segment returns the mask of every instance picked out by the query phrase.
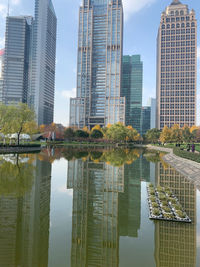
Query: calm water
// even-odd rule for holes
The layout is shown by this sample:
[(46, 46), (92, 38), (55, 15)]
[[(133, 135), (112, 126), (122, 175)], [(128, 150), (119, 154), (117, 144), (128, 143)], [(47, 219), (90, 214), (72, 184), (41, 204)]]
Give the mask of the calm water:
[[(12, 155), (0, 156), (0, 267), (52, 267), (56, 266), (61, 267), (133, 267), (195, 267), (200, 266), (200, 194), (196, 186), (162, 161), (162, 155), (154, 154), (140, 150), (80, 151), (69, 149), (47, 149), (38, 154), (16, 156)], [(166, 222), (154, 222), (149, 220), (148, 213), (146, 185), (147, 181), (157, 185), (170, 186), (193, 221), (193, 224), (185, 224)]]

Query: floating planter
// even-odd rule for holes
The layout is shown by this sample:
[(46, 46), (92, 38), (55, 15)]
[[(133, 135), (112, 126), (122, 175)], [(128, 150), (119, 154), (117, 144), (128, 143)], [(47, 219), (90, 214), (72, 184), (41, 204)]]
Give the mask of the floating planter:
[(169, 188), (159, 187), (156, 188), (151, 184), (147, 186), (148, 197), (148, 201), (150, 212), (150, 219), (161, 220), (178, 222), (182, 222), (191, 223), (191, 219), (189, 218), (176, 197), (171, 191)]

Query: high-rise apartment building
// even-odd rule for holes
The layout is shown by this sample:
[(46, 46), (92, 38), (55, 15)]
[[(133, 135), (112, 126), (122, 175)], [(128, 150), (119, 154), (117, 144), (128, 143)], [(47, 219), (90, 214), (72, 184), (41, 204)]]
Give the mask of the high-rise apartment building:
[(178, 0), (173, 0), (173, 1), (162, 14), (157, 39), (157, 125), (158, 129), (162, 129), (166, 125), (170, 127), (177, 123), (182, 127), (185, 125), (191, 126), (196, 124), (196, 90), (197, 68), (197, 23), (194, 10), (189, 11), (188, 6), (183, 4)]
[(71, 99), (70, 104), (70, 125), (82, 128), (87, 125), (90, 128), (98, 124), (105, 127), (108, 123), (125, 122), (125, 98), (121, 96), (121, 66), (122, 56), (123, 34), (123, 9), (121, 0), (83, 0), (83, 4), (80, 8), (79, 17), (78, 55), (77, 78), (77, 89), (76, 98)]
[(143, 84), (143, 63), (141, 60), (140, 55), (134, 55), (132, 56), (123, 56), (122, 75), (122, 85), (121, 94), (126, 100), (126, 108), (125, 123), (127, 126), (129, 125), (136, 129), (137, 131), (141, 133), (141, 116), (142, 106)]
[(2, 99), (3, 87), (3, 66), (4, 62), (3, 64), (4, 60), (4, 49), (1, 49), (0, 52), (0, 103), (2, 103)]
[(21, 16), (17, 17), (13, 17), (9, 16), (6, 20), (5, 48), (4, 60), (3, 73), (3, 80), (4, 78), (2, 97), (3, 103), (7, 105), (11, 104), (15, 104), (20, 102), (25, 103), (27, 102), (28, 80), (29, 69), (30, 53), (31, 27), (32, 21), (32, 17)]
[(53, 5), (51, 0), (35, 0), (35, 17), (33, 23), (32, 46), (31, 68), (30, 77), (29, 89), (28, 94), (28, 104), (34, 108), (36, 114), (37, 120), (39, 125), (44, 124), (49, 124), (53, 122), (54, 112), (55, 79), (56, 46), (57, 20)]

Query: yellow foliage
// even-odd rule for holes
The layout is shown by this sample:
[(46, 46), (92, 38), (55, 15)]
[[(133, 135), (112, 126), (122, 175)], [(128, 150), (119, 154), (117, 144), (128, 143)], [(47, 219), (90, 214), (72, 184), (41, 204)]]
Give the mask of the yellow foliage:
[(190, 133), (192, 133), (194, 131), (199, 129), (200, 128), (196, 126), (192, 126), (190, 129)]
[(100, 125), (96, 125), (92, 128), (91, 132), (93, 132), (95, 130), (101, 131), (101, 126)]

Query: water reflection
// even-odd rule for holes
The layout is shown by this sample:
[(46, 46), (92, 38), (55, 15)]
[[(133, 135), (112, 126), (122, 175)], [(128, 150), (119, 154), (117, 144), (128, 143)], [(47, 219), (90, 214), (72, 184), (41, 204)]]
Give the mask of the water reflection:
[(1, 158), (0, 163), (0, 236), (0, 266), (21, 266), (25, 267), (34, 266), (48, 266), (48, 250), (49, 228), (50, 195), (51, 171), (51, 164), (48, 162), (43, 162), (30, 157), (25, 156), (5, 156)]
[(188, 224), (165, 222), (159, 222), (155, 223), (155, 249), (156, 267), (195, 267), (196, 265), (196, 200), (196, 186), (169, 166), (163, 163), (157, 163), (157, 183), (158, 185), (170, 187), (171, 189), (178, 198), (182, 205), (194, 223)]
[[(153, 154), (138, 150), (84, 150), (60, 149), (44, 149), (39, 155), (4, 156), (0, 157), (0, 266), (21, 267), (43, 267), (52, 266), (49, 262), (49, 242), (55, 242), (54, 238), (48, 238), (53, 231), (50, 227), (50, 200), (55, 201), (53, 192), (51, 193), (51, 175), (53, 162), (62, 158), (68, 159), (68, 166), (67, 189), (73, 189), (72, 227), (71, 250), (71, 267), (93, 266), (106, 267), (130, 266), (129, 261), (134, 266), (141, 266), (143, 256), (147, 255), (150, 267), (196, 267), (197, 240), (196, 221), (196, 186), (163, 162), (159, 154)], [(147, 215), (148, 210), (144, 188), (145, 183), (150, 181), (160, 186), (168, 186), (176, 195), (192, 220), (193, 224), (185, 224), (166, 222), (150, 222)], [(129, 260), (120, 258), (128, 246), (131, 253)], [(66, 213), (66, 202), (56, 208)], [(62, 222), (61, 227), (68, 228), (72, 226)], [(151, 231), (155, 235), (148, 235), (144, 230), (144, 225), (146, 231)], [(151, 247), (155, 251), (150, 254), (147, 250)], [(60, 262), (59, 266), (67, 266), (66, 262)], [(60, 178), (58, 174), (54, 175), (54, 181)], [(137, 247), (140, 253), (135, 253)], [(62, 216), (59, 220), (63, 220)]]

